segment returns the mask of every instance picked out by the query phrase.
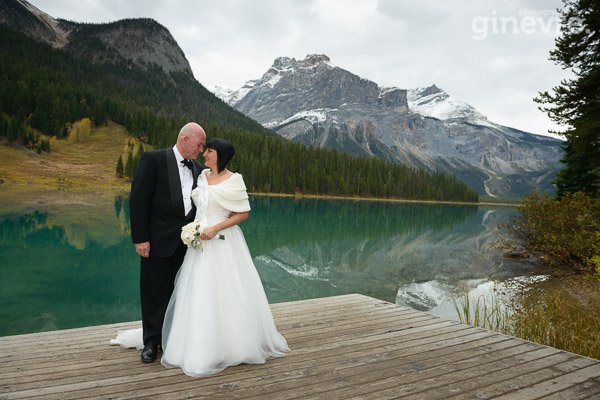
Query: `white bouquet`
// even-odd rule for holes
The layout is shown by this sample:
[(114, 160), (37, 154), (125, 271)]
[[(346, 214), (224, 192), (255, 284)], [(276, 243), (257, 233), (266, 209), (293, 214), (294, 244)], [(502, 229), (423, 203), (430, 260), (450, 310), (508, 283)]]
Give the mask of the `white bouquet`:
[(196, 248), (200, 246), (202, 252), (203, 250), (202, 241), (200, 238), (201, 233), (200, 229), (200, 225), (198, 221), (194, 221), (182, 227), (181, 238), (183, 242), (186, 246)]
[[(202, 252), (203, 250), (202, 241), (200, 237), (202, 233), (200, 230), (200, 224), (197, 220), (182, 227), (181, 238), (183, 242), (188, 247), (197, 248), (199, 245)], [(218, 235), (218, 239), (224, 240), (226, 236), (222, 235)]]

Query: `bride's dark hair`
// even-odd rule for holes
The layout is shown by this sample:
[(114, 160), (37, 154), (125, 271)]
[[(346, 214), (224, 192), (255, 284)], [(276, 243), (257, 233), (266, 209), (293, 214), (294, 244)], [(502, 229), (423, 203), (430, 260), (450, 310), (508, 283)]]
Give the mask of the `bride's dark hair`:
[(230, 160), (231, 160), (235, 153), (234, 147), (228, 140), (217, 138), (219, 139), (214, 139), (205, 144), (206, 149), (214, 149), (217, 153), (217, 172), (219, 173), (223, 171)]

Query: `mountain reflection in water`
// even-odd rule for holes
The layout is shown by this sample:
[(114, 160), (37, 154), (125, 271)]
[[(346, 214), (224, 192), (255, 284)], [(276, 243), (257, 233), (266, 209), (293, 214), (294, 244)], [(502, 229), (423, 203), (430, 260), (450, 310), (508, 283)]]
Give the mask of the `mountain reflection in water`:
[[(490, 277), (509, 278), (525, 274), (528, 265), (507, 262), (489, 246), (495, 240), (498, 224), (509, 219), (515, 211), (511, 208), (452, 205), (251, 196), (251, 217), (241, 225), (268, 297), (271, 303), (351, 293), (360, 293), (426, 311), (435, 311), (448, 295), (456, 292), (465, 284), (473, 286), (489, 281)], [(12, 193), (5, 187), (0, 190), (0, 200), (4, 205), (0, 212), (0, 266), (4, 278), (0, 283), (0, 336), (140, 319), (139, 298), (139, 259), (130, 240), (128, 200), (125, 194), (29, 190), (22, 193)]]
[[(297, 202), (278, 198), (257, 198), (254, 219), (243, 228), (271, 302), (286, 301), (356, 292), (426, 311), (431, 309), (450, 296), (460, 292), (465, 285), (472, 287), (476, 279), (507, 278), (523, 274), (531, 266), (503, 260), (500, 253), (489, 247), (497, 238), (499, 223), (508, 220), (515, 211), (511, 208), (493, 208), (463, 205), (369, 202), (330, 200), (302, 200)], [(278, 235), (261, 235), (266, 230), (276, 231)], [(255, 249), (260, 249), (258, 257)]]

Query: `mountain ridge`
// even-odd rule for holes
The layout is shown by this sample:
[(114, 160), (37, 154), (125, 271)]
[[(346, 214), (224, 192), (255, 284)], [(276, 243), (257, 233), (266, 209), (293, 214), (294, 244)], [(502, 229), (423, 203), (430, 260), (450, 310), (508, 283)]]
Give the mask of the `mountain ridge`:
[[(5, 79), (1, 90), (0, 137), (3, 146), (31, 146), (26, 140), (37, 140), (41, 134), (56, 136), (59, 141), (65, 139), (72, 123), (88, 117), (96, 127), (112, 121), (124, 127), (131, 136), (161, 149), (172, 145), (181, 126), (191, 120), (200, 122), (211, 137), (222, 137), (244, 151), (233, 160), (232, 168), (243, 172), (249, 190), (258, 192), (337, 196), (440, 200), (445, 201), (478, 202), (477, 194), (456, 178), (445, 174), (433, 174), (374, 158), (352, 157), (328, 149), (312, 148), (280, 138), (273, 132), (223, 102), (207, 90), (192, 76), (183, 72), (167, 73), (154, 63), (146, 68), (131, 61), (103, 62), (80, 58), (67, 49), (56, 49), (21, 32), (17, 32), (1, 24), (0, 29), (0, 44), (3, 56), (0, 63)], [(48, 154), (29, 154), (25, 158), (43, 160)], [(129, 170), (135, 166), (133, 155)], [(40, 161), (41, 168), (51, 168)], [(24, 155), (25, 147), (17, 153)], [(118, 163), (115, 155), (113, 167)]]
[[(154, 30), (168, 39), (165, 46), (158, 42), (146, 44), (164, 48), (156, 50), (159, 59), (167, 52), (164, 47), (173, 50), (177, 55), (181, 51), (167, 29), (155, 21), (147, 19), (124, 20), (106, 24), (84, 24), (54, 18), (36, 8), (24, 0), (2, 0), (0, 4), (0, 27), (2, 38), (4, 73), (9, 79), (3, 88), (3, 117), (10, 119), (12, 115), (23, 120), (29, 115), (26, 123), (50, 136), (64, 137), (67, 125), (92, 111), (94, 122), (104, 123), (107, 115), (115, 121), (125, 125), (131, 134), (145, 139), (153, 146), (165, 147), (171, 143), (174, 126), (181, 124), (184, 117), (204, 123), (247, 130), (263, 135), (274, 136), (273, 132), (224, 103), (196, 80), (183, 57), (179, 57), (183, 67), (175, 70), (159, 65), (159, 60), (137, 54), (135, 47), (129, 59), (122, 57), (117, 50), (138, 42), (134, 39), (127, 39), (129, 26), (137, 25), (142, 30)], [(109, 47), (97, 37), (100, 32), (120, 27), (121, 31), (115, 38), (125, 37), (124, 43)], [(54, 30), (57, 26), (69, 35), (70, 41), (59, 43)], [(98, 48), (97, 57), (84, 55), (86, 51), (92, 53)], [(7, 127), (0, 124), (0, 133)], [(149, 47), (147, 53), (151, 55), (153, 48)], [(10, 136), (18, 136), (12, 129)]]
[(81, 58), (86, 58), (94, 62), (115, 63), (126, 60), (144, 68), (157, 64), (166, 72), (182, 72), (193, 77), (193, 72), (183, 51), (166, 28), (155, 20), (146, 18), (125, 19), (109, 23), (81, 23), (54, 18), (25, 0), (5, 0), (0, 3), (0, 23), (15, 31), (22, 32), (39, 41), (50, 44), (54, 48), (64, 49)]
[(552, 192), (554, 175), (561, 167), (560, 160), (562, 153), (560, 140), (533, 134), (494, 123), (469, 104), (454, 99), (436, 85), (414, 89), (383, 87), (334, 65), (327, 55), (309, 54), (302, 60), (279, 56), (261, 78), (252, 80), (236, 91), (215, 91), (221, 98), (233, 107), (287, 138), (310, 145), (333, 148), (346, 153), (381, 157), (432, 171), (439, 170), (451, 173), (466, 181), (481, 194), (505, 197), (520, 197), (535, 189), (545, 192)]

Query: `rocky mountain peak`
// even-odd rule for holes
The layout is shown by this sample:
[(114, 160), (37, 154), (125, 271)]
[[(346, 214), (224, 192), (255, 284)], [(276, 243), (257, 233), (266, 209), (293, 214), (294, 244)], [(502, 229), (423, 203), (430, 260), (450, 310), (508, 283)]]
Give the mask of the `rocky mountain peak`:
[(428, 87), (412, 89), (408, 90), (407, 97), (410, 109), (425, 116), (436, 118), (441, 120), (464, 119), (476, 124), (483, 125), (488, 125), (487, 118), (470, 105), (466, 103), (451, 97), (443, 90), (438, 87), (435, 84)]
[(407, 108), (407, 91), (404, 89), (394, 88), (382, 88), (379, 95), (378, 104), (389, 107), (398, 107), (403, 108), (405, 112)]
[[(293, 58), (283, 57), (277, 58), (267, 72), (258, 80), (249, 81), (241, 88), (234, 92), (219, 91), (218, 95), (231, 105), (272, 129), (290, 125), (291, 121), (300, 121), (312, 122), (322, 120), (331, 113), (339, 109), (349, 109), (358, 104), (375, 107), (384, 107), (404, 113), (408, 112), (408, 107), (405, 90), (396, 88), (382, 91), (376, 83), (360, 77), (332, 64), (328, 56), (321, 54), (311, 54), (299, 61)], [(270, 120), (264, 122), (266, 114)], [(261, 107), (256, 107), (259, 102)]]
[(302, 60), (296, 60), (295, 58), (283, 57), (279, 57), (275, 59), (269, 71), (289, 72), (307, 69), (312, 71), (315, 67), (336, 68), (330, 61), (330, 58), (323, 54), (312, 54), (307, 56)]
[(448, 94), (434, 84), (428, 87), (424, 87), (409, 89), (407, 94), (409, 101), (414, 102), (418, 102), (422, 104), (429, 103), (433, 101), (439, 101), (449, 98)]
[(38, 41), (47, 43), (54, 47), (61, 48), (67, 43), (68, 32), (60, 26), (60, 22), (37, 8), (25, 0), (2, 0), (0, 3), (0, 24), (5, 26), (12, 30), (24, 33), (29, 36)]
[(193, 76), (191, 68), (183, 52), (167, 29), (154, 20), (141, 18), (137, 19), (127, 19), (105, 24), (92, 24), (80, 23), (56, 19), (40, 10), (25, 0), (0, 0), (0, 23), (15, 31), (20, 32), (38, 41), (44, 42), (56, 47), (61, 47), (75, 55), (96, 62), (103, 63), (117, 62), (121, 60), (129, 60), (140, 66), (145, 67), (155, 64), (159, 66), (166, 72), (184, 72)]
[(330, 58), (327, 56), (323, 54), (310, 54), (312, 55), (307, 55), (303, 61), (302, 60), (302, 65), (305, 66), (310, 67), (308, 66), (313, 66), (324, 63), (330, 63)]
[(183, 72), (193, 75), (191, 68), (183, 52), (167, 29), (155, 20), (147, 18), (138, 18), (134, 19), (125, 19), (105, 24), (77, 24), (71, 31), (67, 49), (81, 56), (100, 62), (109, 62), (121, 59), (129, 60), (143, 67), (155, 64), (160, 66), (166, 72)]
[(274, 60), (272, 68), (279, 70), (282, 70), (291, 68), (296, 62), (297, 61), (293, 58), (285, 57), (279, 57)]
[(420, 92), (420, 96), (424, 97), (440, 93), (444, 93), (445, 95), (445, 92), (434, 84), (430, 86), (425, 88)]
[(561, 151), (560, 141), (501, 126), (490, 121), (469, 104), (455, 99), (436, 85), (408, 90), (396, 87), (380, 87), (375, 83), (333, 65), (328, 56), (312, 54), (300, 61), (293, 58), (279, 57), (260, 79), (249, 81), (240, 89), (222, 98), (235, 108), (286, 138), (309, 145), (332, 148), (348, 153), (392, 159), (407, 165), (452, 173), (469, 184), (481, 194), (504, 196), (523, 196), (534, 188), (541, 191), (552, 191), (551, 182), (560, 166)]

